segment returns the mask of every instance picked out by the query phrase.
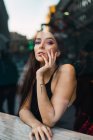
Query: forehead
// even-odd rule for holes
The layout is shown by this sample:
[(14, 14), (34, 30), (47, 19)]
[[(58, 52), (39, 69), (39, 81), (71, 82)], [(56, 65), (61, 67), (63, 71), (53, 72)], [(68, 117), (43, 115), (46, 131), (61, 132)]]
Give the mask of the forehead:
[(37, 33), (37, 34), (36, 38), (44, 39), (51, 38), (55, 39), (52, 33), (48, 32), (41, 32)]

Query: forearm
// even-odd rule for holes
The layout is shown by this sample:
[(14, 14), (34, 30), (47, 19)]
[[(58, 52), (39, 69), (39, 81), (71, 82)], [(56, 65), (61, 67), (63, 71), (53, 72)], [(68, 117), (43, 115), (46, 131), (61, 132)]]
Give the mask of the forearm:
[(55, 112), (52, 104), (50, 100), (49, 99), (48, 95), (47, 94), (46, 88), (43, 80), (41, 77), (37, 77), (37, 95), (39, 108), (43, 123), (46, 122), (44, 123), (48, 122), (48, 124), (51, 124), (52, 121), (53, 123), (53, 119), (55, 115)]
[(33, 128), (36, 127), (36, 126), (41, 124), (41, 122), (35, 118), (35, 117), (32, 113), (32, 112), (27, 109), (21, 109), (19, 113), (20, 119), (25, 123), (28, 125)]

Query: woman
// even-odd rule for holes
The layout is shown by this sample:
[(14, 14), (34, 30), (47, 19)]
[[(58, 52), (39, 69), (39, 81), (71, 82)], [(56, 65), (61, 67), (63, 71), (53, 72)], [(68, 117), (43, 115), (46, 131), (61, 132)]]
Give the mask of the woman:
[(59, 61), (62, 57), (62, 47), (59, 48), (58, 44), (55, 38), (52, 33), (48, 32), (38, 32), (36, 36), (34, 49), (33, 54), (33, 58), (32, 56), (30, 61), (29, 59), (29, 68), (24, 81), (23, 87), (21, 91), (22, 95), (23, 94), (20, 111), (19, 110), (19, 115), (21, 119), (22, 120), (31, 127), (32, 127), (32, 131), (30, 135), (31, 139), (33, 135), (35, 136), (37, 140), (41, 139), (45, 139), (46, 136), (49, 140), (50, 140), (52, 136), (52, 132), (50, 128), (54, 126), (62, 117), (64, 113), (70, 104), (72, 104), (75, 99), (76, 85), (76, 80), (75, 71), (74, 67), (70, 64), (66, 64), (60, 65)]

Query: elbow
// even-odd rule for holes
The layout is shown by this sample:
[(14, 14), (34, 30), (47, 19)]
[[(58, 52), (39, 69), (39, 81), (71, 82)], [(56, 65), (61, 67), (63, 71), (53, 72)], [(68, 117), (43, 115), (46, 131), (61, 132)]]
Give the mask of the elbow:
[(52, 113), (51, 112), (47, 113), (47, 115), (46, 116), (42, 118), (43, 124), (44, 124), (50, 127), (51, 128), (55, 125), (56, 121), (55, 118), (55, 114), (54, 109)]
[(26, 115), (25, 109), (21, 109), (18, 114), (21, 120), (23, 120), (25, 113)]
[(18, 114), (20, 118), (21, 119), (23, 112), (22, 114), (22, 110), (20, 110)]
[(43, 124), (44, 124), (51, 128), (55, 125), (55, 122), (53, 120), (45, 119), (43, 120)]

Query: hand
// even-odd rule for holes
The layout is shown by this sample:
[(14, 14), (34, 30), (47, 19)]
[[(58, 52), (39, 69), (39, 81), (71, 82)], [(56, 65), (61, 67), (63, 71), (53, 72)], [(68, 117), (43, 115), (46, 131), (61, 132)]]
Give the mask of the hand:
[(49, 127), (42, 124), (43, 125), (38, 125), (37, 127), (33, 128), (32, 127), (32, 132), (29, 133), (30, 140), (34, 140), (34, 136), (36, 139), (37, 140), (46, 140), (46, 136), (48, 140), (51, 140), (52, 138), (52, 134), (53, 136), (51, 129)]
[(39, 76), (37, 75), (43, 76), (44, 73), (48, 70), (52, 68), (56, 61), (57, 53), (57, 51), (54, 55), (53, 53), (52, 49), (49, 53), (49, 51), (47, 51), (48, 57), (48, 61), (46, 57), (42, 54), (42, 58), (44, 59), (45, 65), (38, 70), (37, 69), (37, 74), (36, 72), (37, 76)]

